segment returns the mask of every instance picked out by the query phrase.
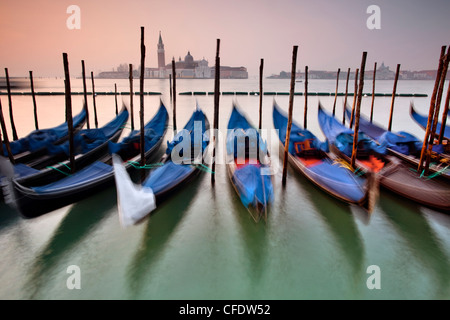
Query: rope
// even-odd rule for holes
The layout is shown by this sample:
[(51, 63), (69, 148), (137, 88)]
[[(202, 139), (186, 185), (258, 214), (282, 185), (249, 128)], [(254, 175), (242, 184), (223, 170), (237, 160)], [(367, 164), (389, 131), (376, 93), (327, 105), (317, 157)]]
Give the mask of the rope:
[(365, 170), (361, 168), (358, 168), (353, 172), (359, 177), (367, 173), (367, 170)]
[[(48, 169), (52, 169), (57, 171), (67, 176), (70, 176), (70, 173), (67, 173), (55, 167), (51, 166), (47, 166), (46, 168)], [(69, 166), (66, 164), (61, 162), (57, 163), (64, 166), (70, 171), (71, 170)]]
[[(443, 168), (439, 170), (438, 170), (432, 174), (425, 177), (424, 177), (425, 173), (425, 169), (422, 170), (419, 177), (421, 178), (425, 178), (425, 179), (429, 180), (434, 178), (443, 174), (448, 170), (449, 166), (447, 166)], [(417, 170), (413, 168), (408, 168), (412, 171), (417, 173)]]
[(334, 159), (333, 165), (334, 164), (336, 164), (351, 171), (352, 171), (359, 177), (366, 174), (367, 172), (368, 171), (362, 168), (357, 168), (354, 170), (348, 162), (342, 159)]
[(192, 166), (197, 168), (198, 169), (208, 173), (213, 174), (215, 173), (212, 169), (202, 163), (198, 163), (200, 164), (191, 164)]
[(136, 169), (151, 169), (162, 166), (164, 164), (160, 162), (151, 164), (146, 164), (143, 166), (139, 165), (139, 162), (135, 161), (128, 161), (128, 163), (134, 167)]

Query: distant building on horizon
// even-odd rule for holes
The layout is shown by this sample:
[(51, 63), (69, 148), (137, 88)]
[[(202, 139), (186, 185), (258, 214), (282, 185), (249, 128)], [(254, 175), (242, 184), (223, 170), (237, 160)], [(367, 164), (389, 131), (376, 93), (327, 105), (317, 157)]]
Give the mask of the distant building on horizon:
[[(409, 71), (400, 69), (399, 78), (401, 80), (435, 80), (437, 72), (436, 70)], [(376, 71), (376, 80), (395, 80), (395, 72), (391, 70), (383, 61)], [(335, 80), (337, 75), (337, 71), (309, 70), (308, 75), (308, 79), (331, 79)], [(282, 71), (278, 74), (276, 74), (266, 77), (270, 79), (291, 79), (291, 73), (289, 72)], [(365, 70), (365, 79), (372, 80), (374, 71), (372, 70)], [(341, 70), (339, 79), (345, 81), (347, 74), (347, 70)], [(305, 79), (305, 73), (301, 71), (297, 71), (296, 76), (297, 79)], [(355, 70), (351, 70), (349, 79), (354, 79), (355, 75)], [(450, 69), (447, 73), (446, 78), (448, 80), (450, 76)]]
[[(195, 60), (189, 50), (183, 61), (180, 56), (178, 60), (175, 63), (176, 77), (182, 79), (207, 79), (214, 78), (215, 71), (215, 67), (210, 67), (208, 62), (204, 57), (200, 60)], [(144, 78), (159, 79), (165, 79), (172, 75), (172, 63), (165, 64), (165, 49), (160, 30), (157, 46), (157, 53), (158, 67), (146, 67), (144, 73)], [(221, 78), (234, 79), (248, 79), (248, 74), (247, 70), (244, 66), (237, 67), (221, 66), (220, 71)], [(99, 72), (98, 78), (128, 78), (128, 70), (121, 70), (123, 65), (120, 65), (116, 71)], [(133, 71), (135, 76), (139, 74), (139, 72)]]

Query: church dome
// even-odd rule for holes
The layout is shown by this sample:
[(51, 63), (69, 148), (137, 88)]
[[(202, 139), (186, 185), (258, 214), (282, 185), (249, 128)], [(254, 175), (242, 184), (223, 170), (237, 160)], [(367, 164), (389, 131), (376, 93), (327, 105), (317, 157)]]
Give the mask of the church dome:
[(194, 62), (194, 58), (193, 57), (190, 53), (190, 51), (188, 51), (188, 53), (185, 57), (185, 63), (189, 64)]

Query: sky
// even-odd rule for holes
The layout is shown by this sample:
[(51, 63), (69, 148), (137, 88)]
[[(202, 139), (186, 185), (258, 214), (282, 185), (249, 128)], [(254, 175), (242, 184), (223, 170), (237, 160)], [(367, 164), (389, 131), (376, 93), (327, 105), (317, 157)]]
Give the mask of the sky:
[[(87, 71), (108, 71), (123, 63), (131, 63), (138, 67), (140, 60), (140, 26), (145, 27), (146, 60), (145, 65), (149, 67), (157, 67), (157, 44), (160, 30), (165, 45), (166, 63), (170, 62), (172, 57), (183, 58), (189, 50), (195, 59), (207, 58), (210, 66), (214, 65), (217, 38), (221, 40), (220, 51), (221, 65), (244, 66), (248, 69), (250, 77), (257, 76), (261, 57), (264, 58), (264, 75), (277, 74), (281, 71), (290, 71), (293, 45), (299, 45), (297, 66), (300, 70), (307, 64), (310, 70), (334, 70), (360, 67), (362, 51), (368, 52), (366, 69), (370, 70), (374, 62), (383, 62), (393, 70), (399, 62), (404, 70), (416, 70), (437, 69), (438, 60), (441, 46), (450, 44), (450, 1), (446, 0), (272, 0), (106, 0), (1, 0), (0, 5), (0, 67), (9, 69), (10, 76), (26, 76), (31, 69), (35, 77), (63, 76), (62, 52), (68, 52), (71, 76), (81, 76), (81, 59), (85, 60)], [(66, 23), (71, 14), (66, 11), (71, 4), (80, 7), (80, 29), (69, 29)], [(377, 5), (380, 9), (380, 29), (369, 30), (367, 21), (373, 13), (366, 13), (369, 5)]]

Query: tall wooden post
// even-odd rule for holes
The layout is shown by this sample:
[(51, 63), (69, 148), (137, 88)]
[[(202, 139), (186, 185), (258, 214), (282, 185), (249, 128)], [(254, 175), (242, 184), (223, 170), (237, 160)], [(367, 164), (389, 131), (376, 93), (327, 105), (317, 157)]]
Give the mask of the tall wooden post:
[(169, 81), (170, 95), (170, 99), (172, 102), (172, 94), (173, 96), (172, 89), (172, 74), (169, 74)]
[(338, 68), (336, 80), (336, 85), (335, 96), (333, 106), (333, 118), (335, 115), (335, 111), (337, 99), (338, 89), (339, 80), (340, 72), (340, 68)]
[(348, 86), (350, 73), (351, 69), (349, 68), (348, 68), (346, 81), (346, 85), (344, 101), (343, 114), (343, 118), (342, 122), (345, 126), (346, 112), (347, 105), (348, 91)]
[(305, 100), (304, 115), (304, 119), (303, 123), (304, 129), (307, 129), (307, 119), (308, 101), (308, 66), (305, 66), (305, 85), (304, 90)]
[(214, 132), (213, 149), (213, 153), (212, 157), (213, 157), (212, 168), (211, 181), (213, 185), (215, 182), (215, 168), (216, 158), (215, 160), (216, 152), (216, 136), (219, 125), (219, 118), (220, 84), (220, 54), (219, 56), (220, 48), (220, 39), (217, 39), (216, 49), (215, 68), (215, 76), (214, 99), (214, 121), (213, 126)]
[(117, 94), (117, 85), (116, 83), (114, 84), (115, 88), (115, 114), (118, 115), (118, 109)]
[(95, 127), (98, 128), (98, 120), (97, 116), (96, 101), (96, 97), (94, 81), (94, 76), (92, 70), (91, 73), (91, 77), (92, 89), (93, 101), (94, 113), (94, 117)]
[(374, 122), (373, 121), (373, 112), (374, 108), (375, 92), (375, 86), (376, 76), (377, 62), (375, 62), (374, 65), (373, 77), (372, 90), (372, 99), (371, 106), (370, 119), (370, 123)]
[(34, 88), (33, 75), (32, 71), (29, 71), (30, 79), (30, 85), (32, 97), (34, 114), (35, 125), (35, 129), (38, 130), (39, 130), (38, 119), (37, 110), (37, 106), (36, 101)]
[(447, 73), (450, 55), (450, 48), (449, 46), (447, 53), (444, 58), (441, 75), (440, 81), (434, 114), (432, 125), (432, 127), (429, 138), (428, 147), (428, 151), (426, 155), (425, 174), (428, 174), (429, 165), (431, 161), (431, 155), (433, 143), (435, 139), (436, 135), (436, 130), (438, 122), (440, 107), (441, 102), (443, 93), (443, 89)]
[[(11, 151), (8, 135), (6, 125), (4, 120), (2, 108), (1, 103), (1, 99), (0, 101), (0, 123), (4, 138), (5, 147), (9, 158), (11, 163), (14, 164), (15, 162), (14, 157)], [(1, 155), (3, 156), (3, 143), (0, 136), (0, 143), (2, 146), (2, 151)]]
[(261, 59), (259, 71), (259, 130), (263, 129), (262, 128), (262, 113), (263, 95), (263, 73), (264, 63), (264, 59)]
[(357, 101), (355, 117), (355, 123), (354, 134), (353, 147), (351, 160), (351, 164), (352, 168), (355, 168), (356, 156), (357, 155), (358, 137), (359, 126), (360, 112), (361, 103), (363, 91), (364, 81), (364, 76), (366, 60), (367, 56), (367, 52), (363, 52), (363, 53), (360, 72), (360, 79), (359, 84)]
[(84, 104), (84, 106), (86, 114), (86, 121), (87, 129), (90, 129), (89, 114), (88, 108), (87, 91), (86, 81), (85, 70), (85, 64), (84, 60), (81, 61), (82, 65), (82, 70), (83, 86)]
[(354, 117), (356, 104), (357, 98), (358, 80), (359, 69), (357, 68), (355, 72), (355, 79), (354, 90), (354, 94), (352, 108), (351, 116), (350, 121), (349, 127), (352, 128), (353, 128)]
[(146, 50), (144, 42), (144, 27), (141, 26), (141, 46), (140, 44), (141, 52), (141, 64), (140, 62), (141, 67), (140, 74), (140, 152), (141, 158), (140, 160), (141, 166), (145, 166), (145, 148), (144, 125), (144, 80), (145, 62), (145, 58)]
[(131, 128), (132, 132), (134, 129), (134, 114), (133, 97), (134, 93), (133, 86), (133, 68), (132, 64), (129, 64), (129, 83), (130, 87), (129, 91), (130, 97), (130, 102)]
[(421, 172), (423, 168), (423, 164), (425, 159), (425, 151), (427, 150), (428, 140), (430, 134), (432, 123), (436, 102), (436, 98), (438, 91), (439, 86), (445, 57), (446, 46), (442, 46), (439, 60), (439, 64), (435, 81), (435, 83), (431, 99), (430, 104), (428, 119), (424, 138), (418, 168), (418, 172)]
[(63, 58), (65, 78), (65, 89), (66, 117), (66, 121), (68, 126), (69, 138), (69, 150), (70, 168), (71, 174), (75, 172), (74, 146), (74, 136), (73, 123), (72, 112), (71, 93), (68, 58), (67, 53), (63, 53)]
[(449, 109), (450, 95), (450, 84), (449, 84), (446, 96), (446, 99), (444, 109), (442, 116), (441, 127), (438, 140), (438, 144), (441, 144), (444, 136), (444, 132), (445, 130), (448, 113)]
[(173, 82), (173, 86), (172, 90), (173, 90), (172, 94), (173, 108), (173, 128), (174, 136), (175, 136), (177, 131), (176, 120), (176, 72), (175, 61), (173, 57), (172, 62), (172, 66)]
[(286, 185), (287, 167), (288, 154), (289, 148), (290, 136), (292, 124), (293, 109), (294, 95), (295, 86), (296, 68), (297, 56), (298, 46), (294, 46), (293, 49), (292, 59), (291, 78), (289, 104), (288, 123), (286, 133), (285, 146), (283, 164), (283, 168), (282, 185), (284, 186)]
[(392, 125), (393, 116), (394, 104), (396, 93), (397, 84), (400, 70), (400, 64), (397, 64), (396, 74), (395, 77), (393, 90), (391, 104), (390, 114), (388, 127), (388, 131), (391, 131)]
[(7, 85), (7, 91), (9, 104), (9, 108), (10, 122), (13, 136), (13, 140), (18, 140), (18, 137), (16, 129), (14, 122), (13, 113), (12, 101), (10, 84), (9, 77), (8, 68), (5, 68), (6, 81)]
[[(0, 156), (4, 156), (3, 141), (2, 137), (1, 128), (0, 129)], [(0, 101), (0, 106), (1, 104), (1, 99)]]

